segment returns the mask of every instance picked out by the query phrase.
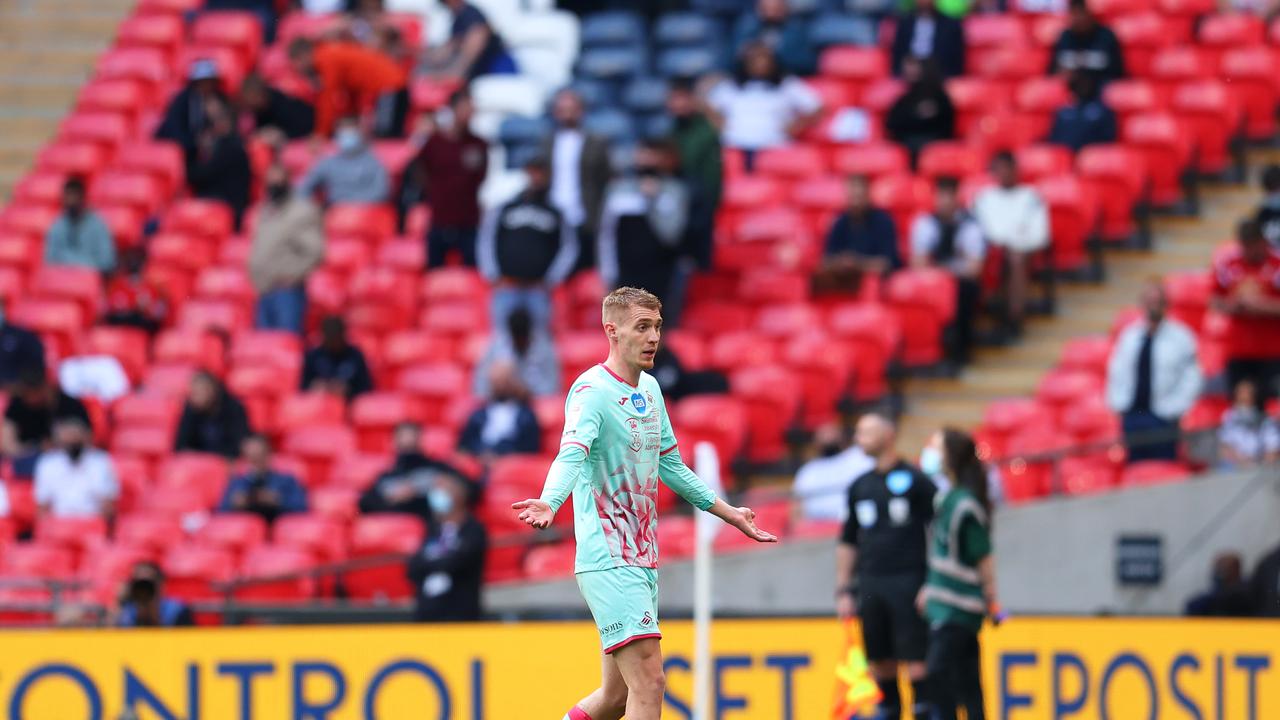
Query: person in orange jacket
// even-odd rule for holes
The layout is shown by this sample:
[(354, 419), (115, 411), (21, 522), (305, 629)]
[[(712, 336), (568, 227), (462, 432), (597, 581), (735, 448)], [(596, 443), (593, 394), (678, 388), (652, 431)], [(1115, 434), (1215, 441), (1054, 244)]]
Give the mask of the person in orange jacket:
[(289, 59), (295, 70), (313, 84), (317, 91), (315, 130), (318, 136), (329, 137), (338, 119), (345, 116), (372, 114), (372, 134), (376, 137), (398, 137), (403, 135), (409, 103), (406, 68), (386, 53), (350, 41), (335, 41), (318, 43), (301, 36), (290, 43), (288, 50)]

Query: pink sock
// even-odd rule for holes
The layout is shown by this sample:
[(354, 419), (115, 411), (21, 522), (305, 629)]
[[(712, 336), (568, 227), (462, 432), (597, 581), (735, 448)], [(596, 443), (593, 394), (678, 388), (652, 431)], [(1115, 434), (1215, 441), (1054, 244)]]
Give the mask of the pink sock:
[(575, 705), (569, 712), (567, 716), (568, 720), (592, 720), (588, 714), (580, 708)]

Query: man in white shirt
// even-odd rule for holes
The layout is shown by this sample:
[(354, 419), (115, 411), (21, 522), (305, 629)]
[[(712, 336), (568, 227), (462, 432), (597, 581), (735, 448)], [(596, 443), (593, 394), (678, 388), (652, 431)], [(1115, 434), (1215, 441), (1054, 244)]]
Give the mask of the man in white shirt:
[(119, 485), (113, 464), (108, 454), (91, 446), (88, 426), (80, 418), (62, 418), (57, 421), (54, 428), (54, 438), (57, 448), (46, 452), (37, 461), (34, 474), (34, 497), (41, 516), (50, 515), (60, 517), (89, 516), (98, 515), (108, 519), (113, 513), (119, 493)]
[(771, 48), (757, 41), (744, 47), (736, 75), (717, 84), (707, 93), (708, 118), (721, 130), (722, 141), (725, 146), (745, 150), (749, 155), (757, 151), (787, 145), (819, 120), (822, 107), (821, 98), (800, 79), (782, 74)]
[(986, 253), (986, 242), (979, 224), (961, 207), (958, 197), (958, 181), (953, 177), (940, 177), (935, 184), (935, 211), (931, 214), (922, 214), (916, 217), (911, 228), (911, 243), (912, 265), (918, 267), (936, 267), (949, 271), (957, 280), (957, 295), (954, 328), (949, 346), (949, 360), (958, 366), (967, 363), (973, 342), (973, 329), (975, 317), (979, 309), (980, 284)]
[(792, 492), (799, 509), (799, 517), (804, 520), (827, 521), (844, 521), (848, 509), (847, 490), (853, 480), (875, 467), (875, 461), (856, 444), (845, 447), (839, 426), (832, 424), (819, 427), (814, 434), (819, 455), (802, 465), (796, 474)]
[(577, 264), (578, 269), (594, 264), (595, 237), (599, 226), (605, 189), (611, 177), (608, 140), (582, 129), (584, 106), (579, 94), (567, 88), (557, 92), (552, 101), (551, 112), (556, 128), (552, 136), (542, 149), (551, 162), (551, 179), (550, 198), (553, 205), (578, 233), (580, 253)]
[(1015, 336), (1021, 334), (1022, 321), (1026, 310), (1029, 276), (1029, 260), (1031, 255), (1049, 246), (1049, 219), (1047, 207), (1037, 190), (1029, 185), (1019, 183), (1015, 158), (1009, 151), (1001, 151), (991, 161), (991, 171), (998, 184), (984, 189), (978, 195), (974, 203), (974, 213), (985, 237), (994, 245), (1004, 248), (1008, 263), (1008, 285), (1007, 289), (1009, 329)]

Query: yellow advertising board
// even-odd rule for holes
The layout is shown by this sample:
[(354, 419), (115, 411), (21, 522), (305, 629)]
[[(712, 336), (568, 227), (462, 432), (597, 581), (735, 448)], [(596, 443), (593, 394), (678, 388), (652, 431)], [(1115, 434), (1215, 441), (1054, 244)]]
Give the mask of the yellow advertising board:
[[(116, 720), (128, 706), (143, 720), (555, 720), (599, 682), (598, 640), (590, 623), (542, 623), (436, 626), (418, 625), (103, 631), (52, 630), (0, 632), (0, 716), (9, 720)], [(1280, 717), (1280, 623), (1164, 620), (1062, 620), (1017, 618), (983, 634), (988, 716), (1004, 720), (1072, 719), (1137, 720), (1273, 720)], [(714, 720), (826, 720), (830, 715), (835, 669), (844, 633), (834, 620), (725, 620), (714, 624), (712, 683)], [(690, 718), (692, 626), (669, 620), (663, 626), (669, 690), (664, 718)]]

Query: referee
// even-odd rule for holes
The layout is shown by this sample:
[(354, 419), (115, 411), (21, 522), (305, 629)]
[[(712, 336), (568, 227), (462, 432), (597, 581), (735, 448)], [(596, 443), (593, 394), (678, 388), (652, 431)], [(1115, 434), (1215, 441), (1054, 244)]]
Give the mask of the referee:
[(903, 710), (898, 683), (899, 665), (905, 663), (912, 685), (914, 719), (927, 720), (930, 716), (925, 700), (926, 655), (929, 629), (914, 604), (926, 575), (927, 530), (933, 517), (934, 483), (917, 468), (904, 461), (895, 450), (896, 428), (890, 419), (876, 413), (861, 417), (856, 429), (856, 442), (876, 463), (872, 469), (855, 479), (848, 492), (848, 513), (836, 552), (837, 612), (840, 618), (859, 617), (870, 671), (884, 695), (877, 718), (898, 720)]

